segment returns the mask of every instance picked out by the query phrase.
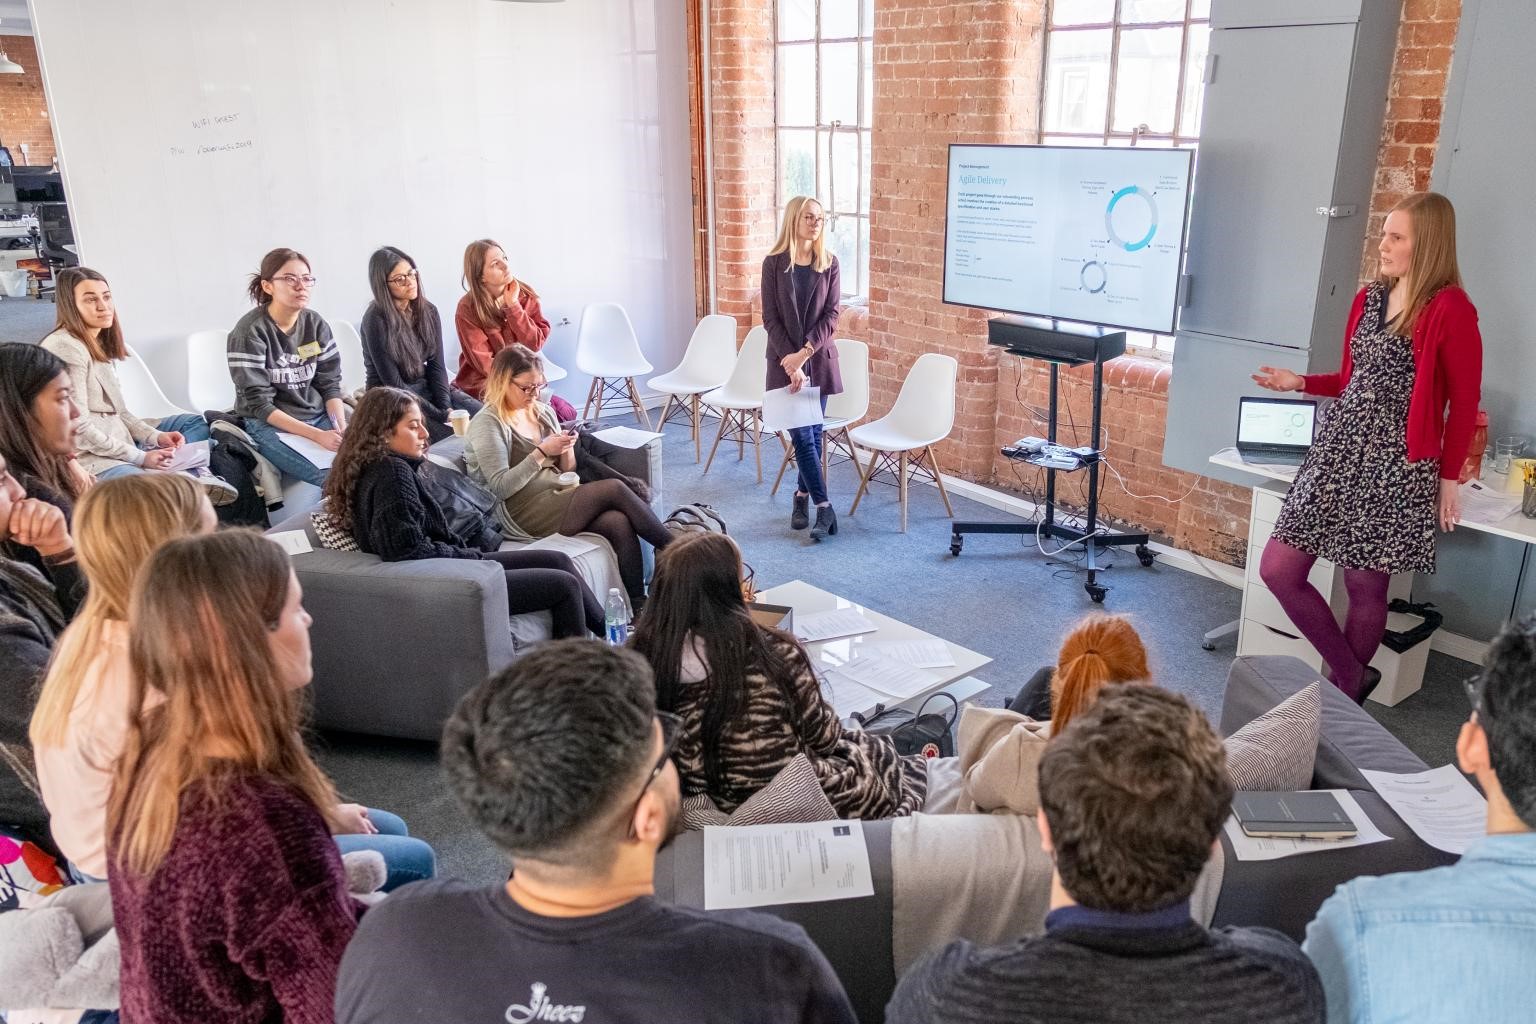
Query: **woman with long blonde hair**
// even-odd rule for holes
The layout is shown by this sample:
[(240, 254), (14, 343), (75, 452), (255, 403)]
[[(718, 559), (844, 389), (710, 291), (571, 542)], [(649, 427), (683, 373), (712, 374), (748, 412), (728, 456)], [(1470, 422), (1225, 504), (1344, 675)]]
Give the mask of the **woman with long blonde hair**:
[(114, 773), (107, 823), (109, 874), (115, 923), (122, 947), (121, 994), (124, 1019), (169, 1024), (200, 1022), (331, 1021), (336, 973), (362, 907), (350, 898), (328, 820), (337, 809), (335, 788), (303, 746), (300, 691), (312, 678), (308, 617), (300, 586), (281, 547), (253, 533), (232, 531), (169, 541), (152, 555), (136, 583), (130, 607), (130, 660), (133, 682), (128, 733)]
[[(776, 244), (762, 263), (761, 288), (763, 324), (768, 334), (766, 387), (770, 390), (787, 388), (793, 392), (807, 386), (818, 388), (824, 413), (827, 398), (843, 390), (834, 336), (840, 312), (840, 273), (837, 257), (826, 249), (823, 207), (811, 196), (795, 196), (787, 202)], [(791, 529), (810, 529), (810, 538), (818, 542), (837, 532), (837, 520), (830, 503), (822, 470), (822, 427), (818, 424), (790, 429), (799, 475), (792, 503)], [(809, 511), (812, 503), (816, 508), (814, 526)]]
[[(1379, 277), (1357, 293), (1348, 321), (1341, 367), (1337, 373), (1304, 375), (1265, 365), (1252, 379), (1262, 387), (1339, 399), (1328, 411), (1286, 497), (1260, 561), (1260, 574), (1297, 628), (1326, 661), (1332, 683), (1361, 704), (1382, 678), (1370, 665), (1384, 634), (1390, 576), (1407, 572), (1434, 572), (1437, 528), (1450, 532), (1459, 518), (1459, 477), (1474, 432), (1482, 375), (1482, 348), (1475, 307), (1463, 290), (1457, 261), (1454, 208), (1445, 196), (1430, 192), (1408, 196), (1387, 215), (1379, 248)], [(1306, 578), (1318, 557), (1341, 567), (1349, 600), (1342, 629), (1327, 601)]]
[(87, 493), (76, 509), (74, 528), (77, 558), (89, 584), (84, 604), (58, 642), (28, 730), (37, 764), (38, 779), (55, 841), (81, 880), (106, 878), (105, 813), (113, 769), (128, 727), (132, 687), (128, 664), (128, 610), (134, 583), (149, 556), (167, 540), (213, 531), (216, 521), (212, 506), (197, 484), (182, 475), (157, 473), (104, 481)]

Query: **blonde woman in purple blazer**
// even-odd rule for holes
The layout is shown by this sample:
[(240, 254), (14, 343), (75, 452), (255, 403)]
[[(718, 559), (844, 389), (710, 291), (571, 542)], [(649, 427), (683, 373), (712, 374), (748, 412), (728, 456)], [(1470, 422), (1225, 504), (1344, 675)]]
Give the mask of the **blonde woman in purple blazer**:
[[(763, 322), (768, 335), (766, 387), (770, 390), (788, 387), (793, 392), (805, 386), (819, 387), (823, 412), (828, 397), (843, 391), (834, 337), (840, 310), (840, 276), (837, 258), (826, 248), (823, 228), (825, 217), (822, 205), (810, 196), (796, 196), (788, 201), (776, 244), (763, 262), (761, 290)], [(810, 539), (818, 542), (837, 532), (837, 521), (828, 497), (822, 470), (822, 428), (820, 424), (789, 430), (799, 471), (790, 526), (797, 530), (810, 526)], [(813, 501), (816, 507), (815, 522), (811, 527), (809, 507)]]

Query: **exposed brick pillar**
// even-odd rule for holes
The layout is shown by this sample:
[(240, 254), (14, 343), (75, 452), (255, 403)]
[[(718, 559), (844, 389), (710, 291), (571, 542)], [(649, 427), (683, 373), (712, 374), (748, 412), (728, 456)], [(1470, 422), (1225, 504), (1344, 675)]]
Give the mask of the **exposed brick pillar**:
[(972, 479), (989, 479), (994, 453), (997, 405), (997, 353), (985, 343), (985, 313), (941, 303), (948, 143), (955, 142), (1034, 142), (1040, 98), (1044, 0), (978, 0), (968, 3), (936, 3), (931, 0), (881, 0), (875, 5), (870, 286), (868, 336), (871, 346), (871, 415), (887, 412), (911, 363), (925, 351), (953, 355), (960, 363), (955, 429), (940, 453), (944, 471)]

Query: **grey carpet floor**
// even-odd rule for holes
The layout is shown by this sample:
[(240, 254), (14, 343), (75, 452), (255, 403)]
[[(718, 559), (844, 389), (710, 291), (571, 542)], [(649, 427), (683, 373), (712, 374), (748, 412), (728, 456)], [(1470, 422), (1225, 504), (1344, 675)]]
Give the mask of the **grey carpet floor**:
[[(1147, 643), (1156, 680), (1187, 695), (1216, 719), (1233, 650), (1230, 638), (1211, 653), (1199, 646), (1203, 631), (1239, 616), (1240, 591), (1218, 582), (1157, 564), (1144, 569), (1129, 550), (1107, 552), (1109, 596), (1096, 606), (1084, 591), (1074, 558), (1042, 556), (1033, 537), (969, 536), (959, 558), (949, 555), (949, 522), (936, 489), (925, 485), (910, 488), (908, 533), (900, 533), (895, 488), (876, 484), (853, 517), (845, 514), (858, 482), (852, 465), (834, 467), (829, 485), (840, 523), (839, 534), (819, 546), (788, 527), (792, 473), (775, 498), (768, 495), (778, 464), (778, 448), (765, 449), (764, 483), (757, 484), (751, 450), (741, 462), (723, 446), (707, 476), (694, 461), (692, 443), (684, 426), (667, 428), (662, 505), (702, 500), (718, 508), (753, 567), (760, 588), (798, 578), (987, 655), (994, 661), (975, 673), (994, 687), (981, 702), (1001, 705), (1041, 665), (1052, 661), (1061, 637), (1085, 614), (1101, 609), (1130, 616)], [(347, 798), (398, 812), (438, 850), (441, 872), (485, 883), (505, 876), (506, 860), (470, 825), (443, 786), (431, 745), (334, 734), (319, 738), (321, 760)], [(1475, 666), (1432, 653), (1424, 689), (1393, 709), (1370, 704), (1371, 712), (1433, 767), (1452, 760), (1456, 729), (1468, 711), (1458, 682)], [(1003, 520), (1005, 514), (951, 495), (958, 519)]]
[(15, 298), (5, 297), (0, 299), (0, 343), (9, 342), (36, 343), (53, 330), (56, 320), (56, 307), (50, 299)]

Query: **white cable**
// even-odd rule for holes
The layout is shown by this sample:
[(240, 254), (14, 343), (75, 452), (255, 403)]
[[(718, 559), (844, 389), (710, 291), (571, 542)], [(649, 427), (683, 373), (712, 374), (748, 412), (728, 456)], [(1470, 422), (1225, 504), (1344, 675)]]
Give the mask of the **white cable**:
[(1035, 535), (1037, 546), (1043, 556), (1054, 557), (1063, 553), (1068, 549), (1079, 544), (1085, 544), (1095, 537), (1103, 535), (1108, 535), (1109, 531), (1105, 528), (1098, 528), (1082, 538), (1070, 541), (1054, 551), (1046, 551), (1041, 540), (1041, 528), (1044, 524), (1037, 521)]
[(1157, 500), (1172, 505), (1180, 503), (1199, 487), (1198, 480), (1182, 495), (1178, 498), (1171, 499), (1161, 495), (1141, 495), (1130, 491), (1121, 475), (1108, 460), (1101, 458), (1101, 462), (1116, 478), (1125, 494), (1133, 498), (1144, 500)]

